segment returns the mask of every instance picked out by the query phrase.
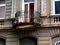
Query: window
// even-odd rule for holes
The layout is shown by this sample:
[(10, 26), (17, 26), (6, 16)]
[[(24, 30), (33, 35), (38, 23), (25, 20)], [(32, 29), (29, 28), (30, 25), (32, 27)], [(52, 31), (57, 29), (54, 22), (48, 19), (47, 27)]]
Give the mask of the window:
[(56, 44), (54, 45), (60, 45), (60, 41), (58, 41), (54, 43)]
[(60, 14), (60, 0), (51, 0), (51, 13), (54, 14)]
[(60, 1), (55, 1), (55, 14), (60, 14)]
[(5, 16), (5, 0), (0, 0), (0, 18), (4, 18)]
[(35, 0), (24, 0), (24, 2), (33, 2)]
[(0, 0), (0, 4), (5, 4), (5, 0)]
[(29, 37), (25, 37), (21, 39), (20, 40), (20, 45), (37, 45), (37, 39), (35, 38)]
[(54, 22), (60, 22), (60, 17), (54, 17)]
[(4, 21), (0, 21), (0, 25), (4, 25)]
[(33, 22), (34, 18), (33, 20), (34, 14), (34, 0), (24, 0), (24, 18), (25, 22)]

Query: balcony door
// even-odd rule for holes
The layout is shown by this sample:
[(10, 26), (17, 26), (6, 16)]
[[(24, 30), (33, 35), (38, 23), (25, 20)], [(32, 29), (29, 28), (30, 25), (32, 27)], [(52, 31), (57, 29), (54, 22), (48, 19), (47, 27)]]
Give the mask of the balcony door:
[(25, 2), (27, 3), (24, 3), (24, 9), (25, 15), (24, 15), (26, 23), (27, 22), (33, 22), (34, 18), (33, 19), (34, 15), (34, 3), (29, 2)]

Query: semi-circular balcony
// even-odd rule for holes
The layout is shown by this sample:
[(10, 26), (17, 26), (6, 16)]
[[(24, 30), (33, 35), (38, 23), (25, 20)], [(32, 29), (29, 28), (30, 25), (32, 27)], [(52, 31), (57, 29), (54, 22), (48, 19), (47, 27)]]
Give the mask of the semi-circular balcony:
[(18, 30), (31, 30), (36, 29), (40, 27), (40, 16), (38, 19), (38, 16), (33, 15), (35, 16), (27, 16), (23, 13), (22, 15), (16, 16), (15, 21), (13, 23), (13, 27)]

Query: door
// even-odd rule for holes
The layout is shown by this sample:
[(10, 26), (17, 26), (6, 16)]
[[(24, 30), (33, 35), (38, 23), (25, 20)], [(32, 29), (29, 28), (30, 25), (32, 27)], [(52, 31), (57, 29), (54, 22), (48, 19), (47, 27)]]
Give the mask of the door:
[(25, 2), (24, 7), (25, 15), (24, 13), (25, 21), (29, 22), (33, 22), (34, 12), (34, 3), (26, 3)]
[(24, 38), (20, 40), (20, 45), (37, 45), (37, 40), (34, 38)]
[(29, 18), (28, 14), (29, 16), (28, 11), (28, 4), (25, 4), (25, 14), (24, 12), (25, 22), (29, 21), (28, 20), (28, 16)]
[(30, 18), (30, 22), (33, 22), (34, 18), (34, 3), (30, 3), (29, 6), (30, 6), (29, 8), (29, 12), (30, 14), (29, 13)]

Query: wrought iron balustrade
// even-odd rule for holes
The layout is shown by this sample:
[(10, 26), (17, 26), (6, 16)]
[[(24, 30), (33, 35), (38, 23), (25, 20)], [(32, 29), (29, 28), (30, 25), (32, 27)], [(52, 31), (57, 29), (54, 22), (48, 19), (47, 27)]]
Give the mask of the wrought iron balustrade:
[(14, 23), (40, 23), (40, 17), (38, 13), (36, 12), (32, 14), (34, 15), (32, 15), (27, 12), (17, 12), (15, 16), (15, 20)]
[(16, 29), (26, 30), (30, 30), (31, 28), (31, 30), (36, 29), (40, 27), (40, 17), (37, 12), (33, 13), (33, 14), (26, 12), (17, 12), (15, 15), (15, 20), (13, 22), (13, 28)]

